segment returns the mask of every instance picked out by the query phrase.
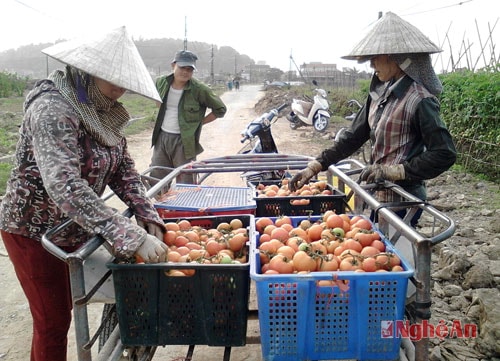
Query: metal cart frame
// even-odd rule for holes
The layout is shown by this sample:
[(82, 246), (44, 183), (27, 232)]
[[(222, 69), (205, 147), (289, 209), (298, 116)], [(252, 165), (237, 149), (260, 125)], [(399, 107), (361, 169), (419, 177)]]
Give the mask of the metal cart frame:
[[(339, 190), (347, 194), (347, 200), (354, 198), (355, 207), (352, 212), (361, 214), (368, 209), (377, 215), (377, 226), (387, 236), (391, 243), (397, 247), (401, 239), (409, 240), (412, 246), (415, 275), (411, 280), (416, 288), (415, 298), (412, 303), (416, 323), (429, 319), (431, 302), (430, 287), (430, 271), (432, 247), (453, 235), (455, 228), (453, 221), (430, 205), (413, 196), (391, 182), (385, 182), (381, 184), (361, 186), (356, 180), (364, 165), (356, 160), (348, 159), (330, 167), (326, 172), (327, 180), (331, 185), (336, 180)], [(91, 298), (111, 275), (109, 270), (87, 293), (84, 272), (83, 261), (100, 247), (104, 246), (111, 252), (111, 246), (102, 238), (97, 236), (90, 239), (75, 252), (67, 253), (54, 244), (50, 239), (72, 222), (68, 221), (51, 230), (42, 239), (43, 247), (68, 264), (70, 275), (78, 361), (92, 361), (92, 350), (104, 329), (103, 323), (99, 326), (94, 335), (90, 336), (87, 307)], [(160, 180), (148, 190), (148, 196), (153, 197), (173, 182), (178, 175), (183, 172), (199, 174), (200, 183), (210, 175), (216, 173), (280, 170), (296, 170), (304, 168), (312, 158), (298, 155), (268, 154), (240, 154), (196, 161), (175, 169), (164, 178)], [(120, 340), (119, 327), (115, 327), (98, 353), (95, 361), (118, 361), (126, 350)], [(428, 339), (423, 338), (415, 344), (407, 340), (402, 340), (401, 360), (418, 361), (429, 361)], [(432, 234), (425, 235), (408, 225), (409, 221), (418, 209), (433, 219)], [(404, 201), (397, 204), (384, 204), (377, 201), (371, 193), (374, 187), (388, 189), (399, 195)], [(127, 350), (129, 360), (145, 361), (152, 360), (157, 347), (138, 347)], [(393, 212), (394, 208), (407, 210), (407, 215), (402, 219)], [(190, 359), (195, 345), (189, 345), (186, 360)], [(223, 360), (229, 360), (230, 348), (226, 348)], [(132, 213), (128, 210), (123, 213), (130, 217)], [(250, 343), (258, 343), (259, 340), (251, 339)], [(113, 194), (104, 196), (108, 199)]]

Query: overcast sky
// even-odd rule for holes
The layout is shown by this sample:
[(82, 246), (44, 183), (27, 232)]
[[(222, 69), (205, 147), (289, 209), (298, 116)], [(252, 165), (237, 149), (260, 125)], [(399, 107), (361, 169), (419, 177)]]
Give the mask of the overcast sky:
[[(364, 35), (377, 18), (379, 12), (392, 11), (417, 27), (433, 41), (445, 50), (442, 54), (443, 60), (436, 58), (436, 71), (446, 67), (446, 63), (450, 57), (449, 40), (452, 44), (453, 56), (457, 57), (464, 42), (470, 47), (474, 61), (481, 53), (481, 44), (488, 40), (490, 29), (494, 29), (494, 40), (498, 40), (500, 32), (500, 1), (494, 0), (293, 0), (189, 0), (185, 1), (145, 0), (132, 1), (114, 0), (0, 0), (0, 11), (2, 18), (0, 25), (0, 51), (24, 45), (43, 43), (80, 36), (87, 31), (103, 31), (125, 25), (135, 39), (170, 38), (187, 39), (190, 51), (190, 41), (206, 42), (218, 46), (230, 46), (242, 54), (246, 54), (256, 61), (264, 61), (269, 65), (283, 70), (296, 69), (290, 59), (291, 54), (297, 65), (311, 62), (334, 63), (340, 68), (346, 66), (364, 70), (364, 66), (342, 59)], [(496, 55), (498, 59), (500, 49), (496, 48)], [(210, 54), (198, 54), (201, 58)]]

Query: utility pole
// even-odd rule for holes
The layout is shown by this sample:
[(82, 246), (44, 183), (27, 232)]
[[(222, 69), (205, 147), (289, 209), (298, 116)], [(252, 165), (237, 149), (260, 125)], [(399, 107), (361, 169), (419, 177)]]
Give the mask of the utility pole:
[(188, 50), (187, 49), (187, 16), (185, 16), (185, 28), (184, 45), (184, 51)]
[(213, 86), (215, 84), (214, 73), (214, 46), (212, 43), (211, 54), (211, 68), (210, 72), (211, 76), (211, 82)]

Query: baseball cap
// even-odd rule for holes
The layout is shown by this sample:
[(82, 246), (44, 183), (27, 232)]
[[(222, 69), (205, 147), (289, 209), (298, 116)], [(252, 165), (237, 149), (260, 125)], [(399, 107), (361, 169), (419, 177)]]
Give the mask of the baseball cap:
[(179, 67), (187, 67), (189, 66), (196, 70), (196, 64), (197, 56), (193, 53), (189, 51), (185, 50), (181, 50), (181, 51), (176, 52), (175, 56), (172, 62), (172, 63), (176, 63)]
[(152, 78), (131, 37), (124, 26), (107, 33), (62, 42), (42, 50), (42, 52), (59, 61), (118, 86), (157, 101), (161, 100)]

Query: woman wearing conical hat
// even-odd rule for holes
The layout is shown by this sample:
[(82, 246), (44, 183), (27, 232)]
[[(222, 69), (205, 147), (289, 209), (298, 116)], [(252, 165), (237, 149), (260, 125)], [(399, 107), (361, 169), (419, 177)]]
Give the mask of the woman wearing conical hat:
[[(437, 97), (442, 90), (442, 86), (431, 65), (430, 54), (442, 51), (416, 28), (389, 11), (379, 20), (370, 32), (354, 48), (351, 53), (343, 58), (362, 62), (369, 61), (374, 73), (368, 98), (365, 105), (347, 131), (330, 148), (325, 150), (303, 170), (295, 175), (291, 181), (292, 187), (298, 188), (321, 171), (351, 155), (367, 141), (372, 144), (371, 164), (366, 167), (360, 176), (361, 180), (371, 183), (381, 180), (386, 180), (394, 182), (422, 200), (426, 199), (425, 179), (434, 178), (452, 166), (456, 159), (456, 150), (451, 136), (439, 115), (440, 107)], [(384, 202), (390, 201), (388, 192), (379, 192), (378, 199)], [(419, 214), (411, 222), (415, 227)]]
[[(117, 258), (141, 257), (147, 262), (155, 263), (166, 260), (166, 245), (161, 241), (164, 225), (149, 198), (128, 152), (123, 132), (130, 116), (118, 100), (128, 90), (155, 100), (160, 100), (154, 84), (131, 38), (123, 26), (97, 39), (61, 43), (42, 51), (67, 65), (64, 70), (55, 71), (46, 79), (39, 81), (28, 95), (24, 105), (25, 115), (21, 126), (14, 167), (0, 209), (0, 233), (21, 285), (28, 301), (33, 320), (33, 338), (31, 348), (31, 361), (66, 361), (67, 335), (71, 321), (72, 302), (67, 264), (44, 250), (40, 242), (44, 233), (68, 219), (74, 220), (73, 224), (52, 240), (69, 253), (94, 235), (100, 235), (111, 245)], [(108, 206), (101, 198), (108, 185), (134, 213), (135, 222)]]

